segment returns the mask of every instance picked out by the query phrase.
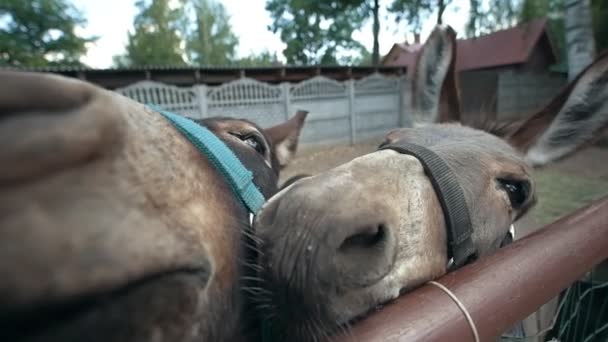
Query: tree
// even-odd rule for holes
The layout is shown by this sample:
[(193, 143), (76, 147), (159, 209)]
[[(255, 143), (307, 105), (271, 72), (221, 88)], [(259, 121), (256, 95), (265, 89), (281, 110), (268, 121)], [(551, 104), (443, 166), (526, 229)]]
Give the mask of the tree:
[[(269, 28), (273, 33), (280, 32), (281, 39), (287, 46), (283, 52), (289, 64), (336, 64), (339, 60), (337, 54), (346, 50), (360, 50), (361, 44), (352, 38), (352, 33), (361, 27), (369, 14), (369, 8), (364, 0), (320, 1), (280, 0), (267, 0), (266, 9), (270, 14), (273, 21)], [(350, 57), (345, 57), (342, 62), (349, 61)]]
[(185, 64), (184, 56), (185, 52), (183, 48), (184, 38), (178, 32), (179, 27), (183, 24), (184, 14), (180, 6), (173, 8), (170, 6), (171, 0), (137, 0), (136, 5), (139, 11), (134, 20), (134, 32), (128, 34), (128, 42), (126, 48), (126, 56), (118, 56), (113, 58), (115, 62), (123, 65), (181, 65)]
[(567, 58), (565, 36), (564, 15), (564, 0), (524, 0), (521, 5), (519, 17), (520, 23), (525, 23), (535, 19), (543, 18), (547, 18), (548, 33), (558, 56), (558, 64), (552, 68), (559, 70), (567, 70)]
[(490, 0), (486, 1), (476, 0), (470, 0), (469, 17), (466, 26), (465, 33), (467, 37), (475, 37), (483, 34), (487, 34), (499, 30), (511, 27), (517, 24), (520, 13), (521, 5), (521, 0)]
[(190, 0), (189, 3), (192, 7), (194, 13), (195, 21), (194, 29), (190, 30), (188, 34), (186, 49), (190, 58), (190, 60), (200, 65), (226, 65), (231, 63), (234, 59), (238, 39), (232, 31), (229, 21), (230, 19), (223, 5), (212, 0)]
[(435, 23), (442, 24), (442, 17), (446, 9), (452, 2), (452, 0), (393, 0), (387, 11), (397, 15), (396, 16), (397, 22), (406, 21), (409, 27), (413, 30), (415, 34), (419, 34), (422, 28), (423, 21), (427, 19), (437, 10)]
[(442, 19), (443, 13), (444, 13), (447, 6), (448, 5), (451, 3), (451, 0), (438, 0), (438, 11), (436, 24), (441, 25), (442, 23)]
[(565, 0), (566, 9), (565, 26), (565, 31), (568, 62), (568, 76), (569, 80), (573, 79), (586, 67), (594, 61), (595, 57), (595, 45), (593, 37), (591, 6), (590, 0)]
[(372, 63), (374, 65), (378, 65), (380, 57), (379, 54), (379, 32), (380, 28), (379, 15), (379, 0), (374, 0), (372, 11), (373, 15), (372, 14), (373, 20), (373, 40)]
[(120, 68), (125, 68), (130, 66), (131, 64), (131, 62), (127, 55), (116, 55), (112, 57), (112, 63), (115, 67)]
[(242, 58), (233, 63), (240, 67), (268, 67), (273, 66), (279, 64), (276, 54), (271, 54), (267, 49), (259, 54), (250, 54), (249, 56)]
[[(520, 19), (522, 23), (537, 18), (548, 18), (548, 27), (550, 36), (559, 55), (559, 63), (553, 68), (569, 73), (570, 78), (574, 77), (595, 58), (595, 52), (608, 47), (608, 3), (601, 0), (585, 1), (581, 2), (561, 0), (525, 0), (522, 5)], [(576, 30), (575, 36), (569, 38), (574, 40), (567, 43), (567, 26)], [(576, 55), (584, 52), (583, 56)], [(577, 65), (572, 65), (571, 60)]]
[(593, 28), (597, 52), (601, 52), (608, 48), (608, 1), (602, 0), (592, 0), (592, 6)]
[(98, 37), (84, 37), (76, 33), (76, 28), (86, 24), (86, 20), (78, 10), (64, 0), (1, 0), (0, 7), (0, 65), (23, 66), (36, 67), (54, 65), (81, 65), (80, 58), (87, 52), (87, 44), (95, 41)]
[(371, 64), (373, 64), (373, 53), (370, 53), (365, 47), (361, 47), (361, 48), (358, 53), (358, 56), (353, 58), (352, 60), (352, 64), (354, 65), (363, 66), (367, 66)]

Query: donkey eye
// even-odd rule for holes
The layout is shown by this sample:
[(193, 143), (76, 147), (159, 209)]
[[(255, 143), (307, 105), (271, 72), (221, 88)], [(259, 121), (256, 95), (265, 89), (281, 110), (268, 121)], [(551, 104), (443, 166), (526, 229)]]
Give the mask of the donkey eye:
[(257, 152), (263, 156), (265, 156), (266, 149), (262, 138), (260, 138), (257, 134), (253, 133), (247, 134), (242, 134), (239, 132), (232, 131), (228, 133), (236, 137), (251, 147)]
[(512, 208), (517, 209), (521, 208), (528, 198), (530, 194), (530, 185), (528, 181), (517, 180), (507, 179), (498, 179), (498, 182), (508, 195), (511, 203)]
[(241, 136), (242, 141), (256, 150), (259, 154), (264, 155), (265, 153), (265, 148), (263, 143), (257, 135), (250, 135), (242, 137)]

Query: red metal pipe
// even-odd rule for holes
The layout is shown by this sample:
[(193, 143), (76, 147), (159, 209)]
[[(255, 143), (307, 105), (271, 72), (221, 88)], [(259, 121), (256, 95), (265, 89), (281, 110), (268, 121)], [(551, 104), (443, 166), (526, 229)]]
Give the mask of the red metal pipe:
[[(595, 266), (608, 258), (608, 200), (607, 196), (559, 220), (491, 255), (440, 278), (438, 282), (450, 289), (468, 310), (478, 330), (481, 341), (493, 341), (515, 324), (528, 316), (557, 295)], [(472, 331), (462, 312), (451, 298), (436, 286), (427, 284), (387, 305), (382, 310), (355, 324), (348, 334), (337, 336), (336, 341), (423, 341), (427, 342), (440, 341), (474, 341)]]

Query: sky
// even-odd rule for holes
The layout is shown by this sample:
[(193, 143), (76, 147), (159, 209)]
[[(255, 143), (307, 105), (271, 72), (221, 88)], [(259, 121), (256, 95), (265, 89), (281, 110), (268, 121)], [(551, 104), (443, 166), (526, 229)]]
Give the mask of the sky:
[[(112, 56), (123, 53), (127, 38), (127, 34), (133, 27), (133, 19), (137, 12), (134, 4), (136, 0), (72, 0), (73, 4), (82, 11), (88, 22), (86, 26), (78, 30), (81, 34), (100, 36), (99, 40), (90, 46), (87, 55), (81, 60), (92, 68), (107, 68), (112, 67)], [(267, 28), (271, 23), (271, 19), (264, 7), (266, 0), (217, 0), (223, 4), (230, 16), (230, 22), (234, 32), (239, 38), (239, 44), (237, 50), (237, 57), (242, 57), (267, 50), (272, 53), (276, 52), (280, 60), (284, 60), (281, 53), (285, 46), (281, 41), (279, 35), (271, 32)], [(394, 43), (405, 41), (407, 31), (405, 24), (397, 25), (392, 17), (386, 18), (388, 14), (382, 9), (380, 16), (381, 20), (380, 45), (380, 55), (386, 54)], [(464, 32), (469, 0), (455, 0), (446, 11), (443, 17), (444, 23), (452, 26), (460, 36)], [(371, 51), (373, 43), (371, 20), (359, 31), (354, 33), (353, 37), (362, 43)], [(425, 39), (433, 28), (433, 20), (428, 20), (422, 31), (421, 40)], [(381, 9), (385, 8), (392, 0), (380, 0)], [(410, 34), (409, 41), (414, 38)]]

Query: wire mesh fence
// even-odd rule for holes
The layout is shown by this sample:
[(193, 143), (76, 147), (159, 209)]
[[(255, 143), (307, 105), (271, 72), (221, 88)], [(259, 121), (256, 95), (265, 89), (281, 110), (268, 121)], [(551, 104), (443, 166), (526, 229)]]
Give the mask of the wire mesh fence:
[(543, 341), (560, 342), (608, 342), (608, 279), (598, 279), (594, 277), (595, 269), (583, 279), (576, 282), (562, 292), (557, 299), (556, 308), (552, 313), (552, 317), (549, 323), (542, 329), (536, 333), (526, 334), (525, 329), (520, 325), (502, 336), (501, 341), (507, 342), (539, 342)]

